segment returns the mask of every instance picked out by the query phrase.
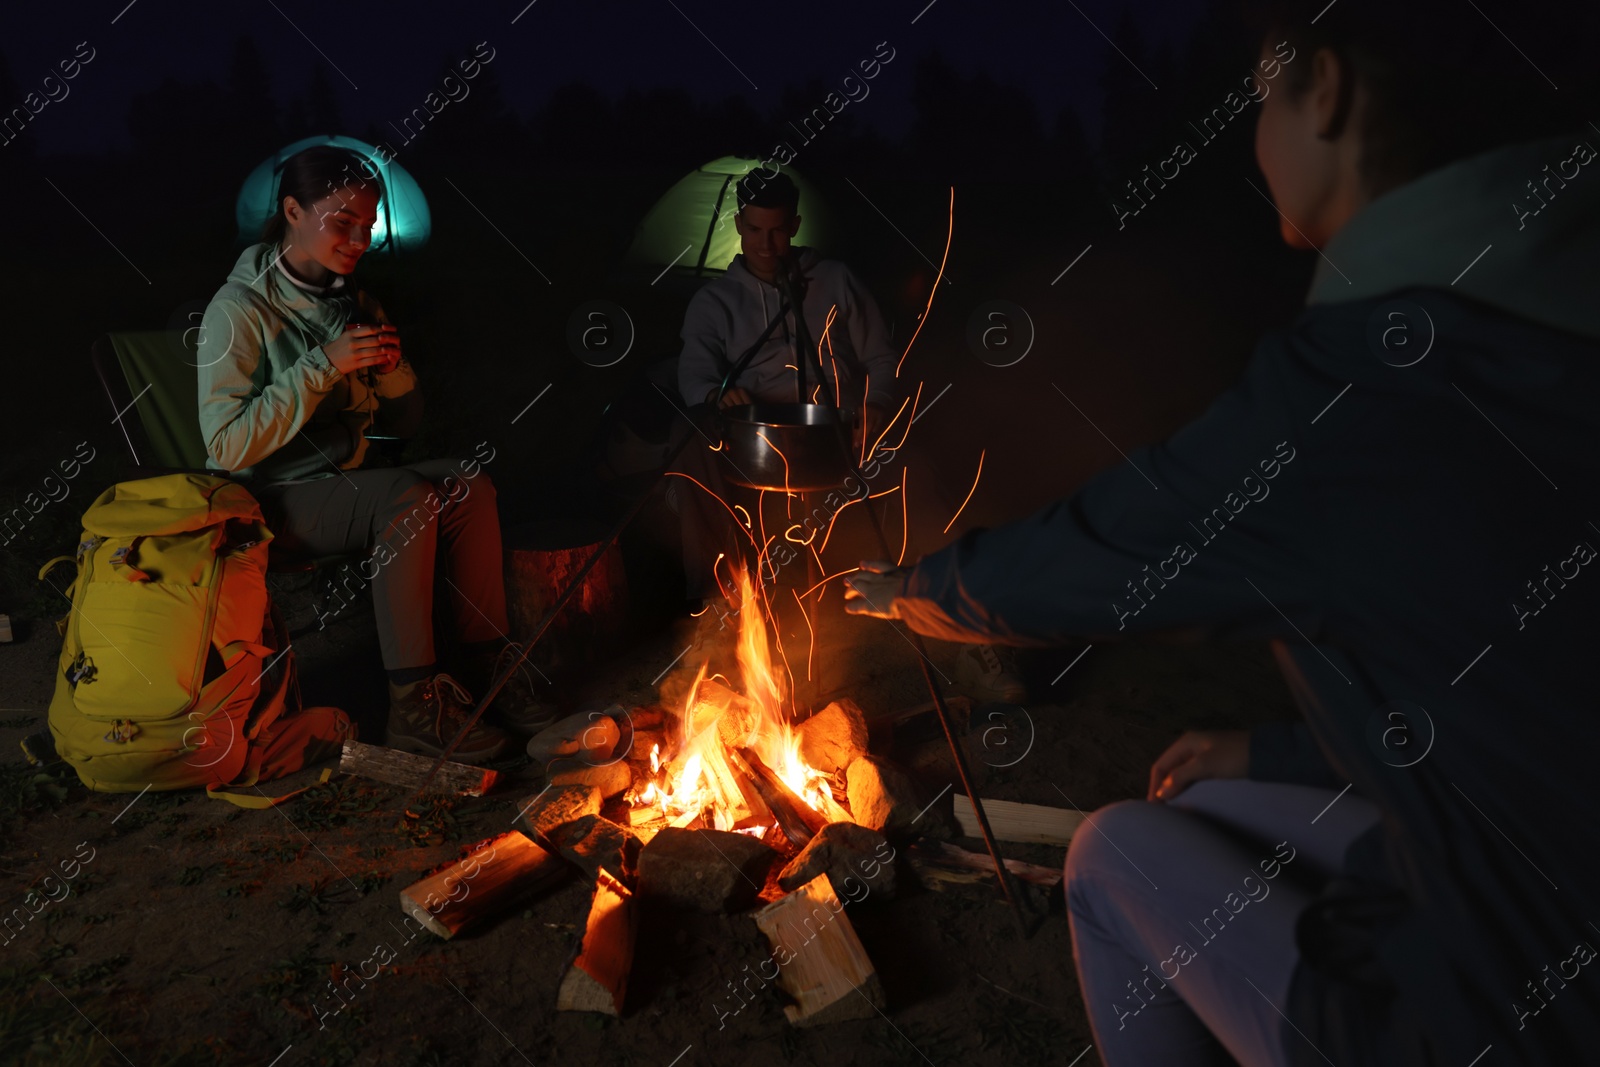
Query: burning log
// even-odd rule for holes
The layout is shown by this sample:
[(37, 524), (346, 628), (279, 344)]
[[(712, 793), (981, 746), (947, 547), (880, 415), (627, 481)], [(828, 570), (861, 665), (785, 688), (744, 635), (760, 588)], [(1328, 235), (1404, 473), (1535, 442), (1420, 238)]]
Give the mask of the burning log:
[(535, 841), (546, 839), (548, 835), (562, 826), (587, 816), (599, 814), (602, 798), (599, 790), (592, 786), (582, 784), (549, 787), (523, 802), (522, 809), (513, 825)]
[[(346, 739), (341, 752), (340, 772), (415, 789), (422, 785), (436, 760), (402, 751)], [(436, 792), (472, 796), (483, 796), (492, 789), (498, 777), (497, 771), (446, 760), (433, 779), (429, 789)]]
[(765, 883), (766, 873), (775, 855), (771, 849), (748, 835), (721, 831), (668, 827), (658, 833), (640, 853), (638, 886), (640, 897), (660, 900), (676, 907), (712, 913), (737, 911), (753, 903)]
[[(1088, 816), (1080, 810), (986, 799), (982, 802), (995, 840), (1023, 843), (1040, 843), (1065, 847), (1070, 844), (1073, 834)], [(981, 837), (981, 831), (969, 797), (954, 793), (954, 813), (964, 836)]]
[(803, 847), (827, 823), (827, 819), (795, 796), (788, 786), (749, 749), (738, 749), (730, 751), (730, 756), (758, 791), (777, 824), (787, 838), (798, 847)]
[(824, 873), (854, 904), (869, 895), (882, 899), (893, 899), (896, 889), (894, 861), (895, 852), (885, 837), (876, 831), (852, 822), (836, 822), (825, 825), (779, 875), (778, 883), (784, 890), (794, 891)]
[(621, 737), (621, 731), (615, 718), (598, 711), (572, 715), (535, 734), (527, 743), (527, 755), (541, 763), (548, 763), (557, 758), (572, 757), (589, 764), (600, 764), (610, 759)]
[(915, 784), (903, 770), (887, 761), (869, 755), (858, 758), (850, 764), (846, 777), (851, 816), (855, 822), (885, 834), (895, 834), (909, 832), (922, 813)]
[(853, 701), (843, 697), (831, 703), (824, 709), (803, 722), (798, 728), (801, 758), (808, 764), (827, 775), (842, 772), (867, 751), (868, 729), (863, 710)]
[(564, 976), (558, 991), (557, 1011), (589, 1011), (620, 1016), (633, 959), (638, 923), (634, 894), (603, 869), (598, 877), (588, 913), (585, 931), (576, 955)]
[(492, 919), (528, 895), (566, 876), (566, 866), (521, 833), (510, 832), (481, 843), (472, 853), (448, 867), (400, 891), (401, 909), (436, 935), (447, 940), (469, 928)]
[[(992, 880), (996, 874), (993, 862), (989, 855), (970, 852), (944, 842), (918, 841), (909, 848), (907, 855), (913, 868), (924, 882), (937, 890), (939, 882), (978, 883)], [(1058, 867), (1045, 867), (1008, 858), (1004, 860), (1006, 868), (1018, 879), (1052, 889), (1063, 881), (1063, 870)]]
[(691, 730), (696, 733), (708, 726), (711, 720), (715, 720), (718, 738), (726, 748), (739, 748), (748, 744), (759, 722), (759, 713), (749, 700), (713, 678), (704, 678), (695, 690), (695, 709)]
[(795, 1002), (784, 1007), (785, 1016), (795, 1026), (810, 1026), (874, 1016), (886, 1006), (881, 983), (826, 874), (821, 874), (794, 892), (754, 913), (755, 922), (772, 946), (774, 958), (779, 967), (778, 984)]

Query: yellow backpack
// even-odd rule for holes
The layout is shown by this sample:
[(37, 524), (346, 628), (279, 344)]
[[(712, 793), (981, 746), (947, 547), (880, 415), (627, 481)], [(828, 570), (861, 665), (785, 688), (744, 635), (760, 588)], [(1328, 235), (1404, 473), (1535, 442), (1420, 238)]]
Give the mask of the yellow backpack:
[(49, 720), (58, 751), (89, 788), (110, 793), (255, 783), (254, 766), (247, 766), (252, 740), (283, 714), (298, 711), (299, 699), (287, 634), (271, 604), (265, 581), (269, 532), (255, 498), (242, 486), (217, 476), (176, 474), (119, 483), (102, 493), (85, 512), (77, 554), (52, 558), (38, 574), (42, 581), (59, 563), (76, 560), (77, 575), (68, 591), (72, 611), (56, 624), (64, 639)]

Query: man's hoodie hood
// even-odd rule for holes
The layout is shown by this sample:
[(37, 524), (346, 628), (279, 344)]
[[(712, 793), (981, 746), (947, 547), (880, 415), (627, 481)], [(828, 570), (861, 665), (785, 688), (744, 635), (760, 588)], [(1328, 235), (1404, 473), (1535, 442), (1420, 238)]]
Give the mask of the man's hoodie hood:
[(1444, 166), (1383, 195), (1359, 212), (1321, 251), (1307, 304), (1350, 302), (1417, 287), (1446, 289), (1524, 319), (1589, 338), (1600, 338), (1600, 138), (1570, 137), (1511, 145)]

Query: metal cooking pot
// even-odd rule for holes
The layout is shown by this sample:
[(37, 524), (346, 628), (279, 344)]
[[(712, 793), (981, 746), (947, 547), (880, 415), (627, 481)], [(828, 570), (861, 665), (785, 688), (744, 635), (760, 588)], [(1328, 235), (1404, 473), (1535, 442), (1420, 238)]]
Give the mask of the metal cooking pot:
[(727, 479), (750, 488), (783, 491), (808, 492), (842, 487), (852, 470), (840, 442), (841, 430), (846, 447), (850, 440), (850, 426), (833, 406), (789, 403), (741, 405), (728, 408), (721, 413), (726, 457), (734, 470), (726, 474)]

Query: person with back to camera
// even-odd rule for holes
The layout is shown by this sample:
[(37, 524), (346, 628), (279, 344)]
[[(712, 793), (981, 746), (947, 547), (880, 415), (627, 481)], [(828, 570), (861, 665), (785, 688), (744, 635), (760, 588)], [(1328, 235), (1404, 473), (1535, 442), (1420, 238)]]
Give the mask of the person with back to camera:
[(1068, 851), (1065, 887), (1079, 980), (1103, 1063), (1125, 1065), (1573, 1065), (1600, 1057), (1600, 851), (1590, 787), (1600, 736), (1593, 679), (1600, 429), (1600, 177), (1592, 168), (1600, 138), (1575, 111), (1594, 99), (1590, 57), (1563, 57), (1563, 42), (1592, 42), (1596, 13), (1566, 14), (1518, 41), (1561, 83), (1557, 94), (1481, 16), (1450, 3), (1280, 4), (1252, 79), (1271, 84), (1256, 124), (1256, 154), (1289, 245), (1319, 250), (1306, 312), (1288, 329), (1264, 338), (1242, 380), (1195, 422), (1027, 519), (977, 532), (903, 570), (880, 564), (848, 580), (852, 611), (900, 619), (920, 633), (1034, 646), (1198, 627), (1225, 636), (1268, 638), (1304, 721), (1183, 734), (1152, 765), (1146, 797), (1099, 809)]
[[(793, 180), (770, 164), (751, 170), (736, 186), (738, 209), (733, 219), (742, 247), (725, 272), (696, 292), (686, 313), (682, 333), (684, 344), (678, 368), (680, 392), (687, 405), (718, 404), (723, 410), (743, 405), (795, 403), (798, 389), (798, 326), (791, 308), (735, 380), (718, 396), (724, 377), (749, 346), (758, 340), (785, 301), (778, 274), (789, 269), (804, 278), (803, 312), (812, 338), (823, 354), (806, 373), (811, 403), (835, 402), (852, 426), (853, 446), (859, 451), (880, 438), (897, 402), (896, 355), (876, 301), (858, 276), (843, 262), (821, 256), (816, 249), (790, 243), (800, 227), (799, 191)], [(719, 550), (736, 559), (739, 545), (728, 511), (697, 487), (675, 486), (683, 519), (686, 570), (691, 598), (709, 598), (720, 593), (715, 570)], [(1019, 702), (1025, 691), (1013, 668), (987, 644), (966, 643), (956, 652), (956, 685), (977, 699)], [(686, 469), (732, 504), (739, 503), (754, 516), (757, 494), (724, 482), (717, 460), (692, 443), (686, 455)], [(796, 558), (792, 568), (804, 577), (805, 565)], [(817, 381), (817, 362), (823, 367), (824, 380)]]
[[(370, 580), (390, 698), (386, 743), (406, 751), (438, 756), (463, 725), (474, 704), (472, 692), (506, 669), (521, 649), (509, 640), (499, 522), (494, 485), (482, 466), (494, 453), (463, 461), (442, 460), (366, 470), (371, 434), (404, 438), (416, 432), (424, 412), (418, 379), (383, 308), (350, 277), (371, 243), (384, 188), (373, 166), (357, 154), (332, 145), (302, 150), (284, 163), (275, 210), (259, 243), (246, 248), (204, 313), (198, 351), (200, 421), (211, 467), (243, 481), (260, 502), (277, 547), (309, 556), (362, 552), (359, 572)], [(534, 698), (525, 667), (513, 673), (491, 708), (456, 749), (452, 758), (476, 764), (498, 758), (510, 749), (509, 731), (532, 734), (554, 719), (553, 710)], [(464, 684), (439, 664), (433, 627), (435, 578), (444, 578), (445, 606), (461, 646)]]

